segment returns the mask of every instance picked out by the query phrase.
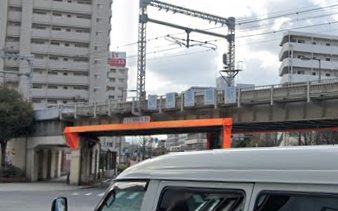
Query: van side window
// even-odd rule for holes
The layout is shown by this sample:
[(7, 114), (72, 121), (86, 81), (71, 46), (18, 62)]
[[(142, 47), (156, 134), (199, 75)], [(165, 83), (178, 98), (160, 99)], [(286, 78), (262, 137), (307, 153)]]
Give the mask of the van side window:
[(147, 185), (147, 182), (116, 182), (112, 187), (110, 191), (100, 206), (101, 207), (97, 210), (104, 211), (119, 211), (124, 210), (133, 211), (137, 211), (141, 210), (141, 208)]
[(157, 211), (241, 211), (244, 207), (244, 203), (245, 193), (241, 191), (233, 190), (223, 190), (190, 188), (183, 189), (181, 188), (166, 188), (161, 195), (161, 199), (158, 206)]
[(338, 210), (338, 195), (326, 194), (319, 195), (301, 194), (272, 193), (268, 192), (270, 193), (261, 194), (257, 199), (255, 207), (255, 211), (298, 211), (302, 210), (311, 211), (329, 211)]

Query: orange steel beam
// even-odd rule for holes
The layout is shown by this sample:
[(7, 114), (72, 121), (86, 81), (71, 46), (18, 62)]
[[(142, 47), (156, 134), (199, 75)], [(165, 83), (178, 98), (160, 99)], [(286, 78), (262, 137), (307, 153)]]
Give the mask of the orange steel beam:
[(168, 121), (156, 122), (144, 123), (122, 124), (98, 125), (90, 126), (70, 127), (66, 127), (64, 131), (64, 135), (70, 148), (73, 149), (77, 149), (79, 145), (79, 135), (82, 133), (87, 133), (119, 131), (132, 131), (145, 130), (164, 129), (187, 128), (215, 127), (219, 126), (219, 127), (223, 128), (223, 148), (230, 148), (230, 144), (232, 123), (232, 119), (201, 119), (199, 120), (190, 120)]
[(261, 134), (268, 133), (285, 132), (303, 132), (324, 131), (338, 131), (338, 128), (336, 127), (332, 128), (320, 128), (304, 129), (293, 129), (281, 130), (265, 131), (254, 131), (236, 132), (232, 132), (232, 134)]

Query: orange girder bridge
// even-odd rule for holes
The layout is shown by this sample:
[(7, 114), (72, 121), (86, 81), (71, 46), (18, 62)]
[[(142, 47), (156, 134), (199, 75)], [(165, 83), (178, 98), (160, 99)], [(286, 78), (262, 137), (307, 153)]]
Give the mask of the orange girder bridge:
[(65, 128), (64, 135), (69, 146), (73, 150), (79, 149), (80, 136), (86, 136), (96, 137), (105, 136), (125, 136), (148, 135), (174, 134), (179, 133), (207, 133), (207, 138), (208, 140), (207, 145), (208, 149), (224, 148), (225, 149), (230, 148), (232, 125), (232, 119), (228, 118), (224, 118), (220, 119), (210, 119), (188, 120), (154, 122), (142, 123), (120, 124), (98, 125), (89, 126), (69, 127)]

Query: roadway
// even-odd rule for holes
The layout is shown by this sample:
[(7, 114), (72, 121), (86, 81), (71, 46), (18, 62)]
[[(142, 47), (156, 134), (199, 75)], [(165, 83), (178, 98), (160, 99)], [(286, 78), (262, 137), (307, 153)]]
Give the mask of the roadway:
[(103, 185), (103, 186), (87, 188), (80, 189), (62, 190), (54, 191), (46, 189), (38, 190), (40, 189), (24, 190), (2, 190), (0, 186), (0, 210), (13, 211), (46, 211), (50, 210), (53, 199), (59, 196), (64, 196), (68, 198), (69, 211), (75, 211), (79, 210), (84, 211), (93, 211), (95, 207), (99, 202), (108, 186), (109, 185)]

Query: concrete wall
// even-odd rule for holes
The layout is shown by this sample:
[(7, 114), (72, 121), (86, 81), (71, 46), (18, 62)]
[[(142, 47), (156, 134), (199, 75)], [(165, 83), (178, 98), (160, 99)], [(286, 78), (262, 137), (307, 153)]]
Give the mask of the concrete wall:
[(15, 166), (21, 168), (19, 169), (25, 170), (26, 168), (26, 155), (27, 139), (25, 138), (15, 138), (17, 139), (12, 139), (12, 140), (8, 142), (7, 149), (7, 155), (9, 156), (9, 160), (11, 164)]

